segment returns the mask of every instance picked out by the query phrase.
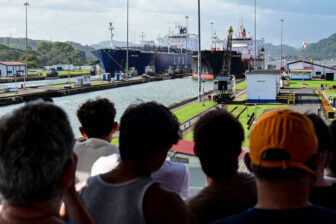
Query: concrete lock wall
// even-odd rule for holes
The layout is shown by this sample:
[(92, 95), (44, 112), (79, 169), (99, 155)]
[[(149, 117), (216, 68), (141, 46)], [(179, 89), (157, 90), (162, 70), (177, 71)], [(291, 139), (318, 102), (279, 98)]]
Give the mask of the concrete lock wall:
[(254, 75), (247, 75), (247, 101), (250, 102), (275, 102), (278, 91), (278, 80), (277, 75), (267, 74), (269, 75), (256, 75), (252, 74)]

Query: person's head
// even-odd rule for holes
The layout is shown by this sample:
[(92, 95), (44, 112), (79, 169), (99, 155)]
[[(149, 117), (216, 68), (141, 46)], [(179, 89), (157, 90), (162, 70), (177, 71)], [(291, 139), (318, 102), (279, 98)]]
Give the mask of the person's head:
[(265, 181), (277, 181), (298, 179), (306, 175), (315, 177), (317, 168), (316, 162), (317, 140), (315, 133), (313, 124), (309, 118), (302, 114), (286, 109), (281, 109), (268, 112), (261, 116), (253, 128), (250, 134), (250, 151), (249, 156), (251, 160), (251, 164), (252, 170), (257, 179)]
[(238, 158), (241, 152), (241, 148), (244, 137), (244, 131), (240, 122), (229, 113), (221, 110), (213, 110), (202, 116), (196, 123), (194, 127), (194, 143), (195, 141), (194, 150), (195, 154), (199, 157), (203, 171), (209, 177), (217, 181), (223, 181), (229, 179), (234, 175), (238, 168)]
[(179, 124), (175, 116), (164, 106), (155, 102), (149, 102), (129, 106), (123, 114), (121, 118), (120, 125), (119, 143), (121, 160), (127, 160), (137, 162), (142, 162), (147, 161), (157, 155), (160, 155), (160, 158), (164, 160), (153, 169), (158, 169), (163, 163), (167, 153), (173, 144), (176, 144), (180, 138)]
[(80, 107), (77, 112), (77, 116), (82, 126), (80, 130), (84, 137), (91, 138), (105, 138), (109, 141), (111, 141), (113, 132), (117, 129), (118, 124), (114, 121), (116, 112), (114, 105), (112, 102), (105, 98), (99, 98), (95, 100), (89, 100), (84, 103)]
[(331, 139), (331, 134), (329, 129), (328, 128), (328, 127), (322, 119), (321, 117), (315, 114), (306, 114), (306, 115), (312, 122), (314, 126), (315, 133), (318, 140), (318, 145), (317, 152), (322, 153), (324, 153), (328, 151), (329, 146)]
[(74, 167), (74, 163), (72, 159), (72, 151), (74, 143), (74, 136), (67, 117), (64, 111), (52, 103), (39, 101), (30, 102), (0, 119), (0, 191), (2, 199), (6, 202), (25, 205), (29, 205), (40, 202), (51, 201), (60, 196), (62, 190), (67, 187), (71, 183)]

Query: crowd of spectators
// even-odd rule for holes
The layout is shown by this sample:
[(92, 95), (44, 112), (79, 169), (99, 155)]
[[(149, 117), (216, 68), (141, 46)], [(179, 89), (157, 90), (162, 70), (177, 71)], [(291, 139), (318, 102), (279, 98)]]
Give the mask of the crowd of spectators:
[[(336, 121), (329, 126), (316, 114), (302, 114), (286, 109), (279, 109), (265, 113), (260, 117), (251, 130), (249, 151), (245, 153), (244, 162), (250, 172), (240, 172), (238, 161), (242, 153), (242, 144), (245, 139), (244, 129), (239, 121), (228, 112), (221, 110), (213, 110), (200, 117), (194, 126), (194, 151), (199, 160), (207, 181), (207, 186), (191, 197), (189, 191), (189, 170), (185, 165), (167, 160), (168, 150), (181, 139), (179, 124), (176, 117), (164, 106), (155, 102), (142, 103), (129, 106), (121, 117), (120, 124), (115, 121), (116, 110), (114, 104), (105, 98), (89, 100), (80, 106), (77, 112), (77, 116), (81, 124), (80, 131), (84, 139), (76, 143), (66, 113), (52, 102), (40, 100), (27, 103), (10, 114), (0, 118), (0, 191), (1, 199), (0, 224), (33, 223), (103, 224), (114, 223), (280, 223), (288, 222), (303, 223), (336, 223), (336, 203), (333, 198), (336, 194)], [(119, 137), (119, 146), (110, 144), (117, 133)]]

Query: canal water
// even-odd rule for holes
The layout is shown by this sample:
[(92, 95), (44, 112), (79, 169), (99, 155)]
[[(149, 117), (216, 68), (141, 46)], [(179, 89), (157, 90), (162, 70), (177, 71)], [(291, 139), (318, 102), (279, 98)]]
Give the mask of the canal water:
[[(142, 84), (99, 91), (62, 97), (53, 98), (55, 104), (63, 108), (67, 113), (76, 138), (81, 137), (81, 135), (78, 129), (80, 124), (76, 116), (76, 111), (80, 105), (89, 99), (94, 99), (98, 97), (107, 98), (116, 104), (115, 105), (117, 111), (116, 120), (119, 121), (122, 114), (127, 107), (131, 104), (152, 101), (156, 101), (167, 106), (174, 103), (178, 102), (187, 98), (196, 97), (198, 94), (198, 82), (190, 77), (180, 79), (176, 79)], [(23, 104), (19, 104), (17, 105), (13, 105), (0, 107), (0, 116), (9, 113)], [(205, 81), (205, 91), (210, 91), (213, 87), (212, 81)]]

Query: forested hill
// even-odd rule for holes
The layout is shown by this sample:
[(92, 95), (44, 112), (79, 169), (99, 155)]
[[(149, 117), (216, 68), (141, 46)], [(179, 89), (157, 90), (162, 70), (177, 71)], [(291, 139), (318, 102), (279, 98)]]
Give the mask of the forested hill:
[(330, 59), (335, 59), (336, 57), (336, 33), (325, 39), (323, 39), (316, 43), (308, 44), (308, 46), (300, 51), (300, 58), (307, 59), (319, 60)]
[[(26, 46), (25, 38), (20, 38), (4, 37), (0, 37), (0, 44), (5, 45), (8, 47), (13, 48), (25, 50)], [(27, 45), (33, 49), (35, 49), (41, 42), (45, 42), (47, 41), (40, 40), (36, 40), (28, 39), (27, 41)]]
[[(25, 50), (26, 48), (25, 38), (18, 38), (4, 37), (0, 37), (0, 44), (4, 45), (10, 48), (14, 48), (18, 49)], [(69, 44), (74, 48), (85, 52), (86, 58), (89, 60), (96, 60), (95, 56), (92, 53), (90, 53), (96, 49), (87, 45), (85, 46), (75, 42), (70, 41), (64, 42), (68, 44)], [(27, 43), (29, 49), (36, 50), (36, 49), (40, 43), (44, 42), (48, 43), (52, 43), (51, 41), (43, 40), (35, 40), (29, 39), (28, 38)]]
[[(84, 65), (92, 63), (92, 61), (86, 59), (85, 52), (79, 50), (74, 48), (71, 44), (60, 42), (51, 43), (49, 42), (41, 42), (34, 50), (29, 47), (28, 52), (28, 62), (29, 60), (28, 67), (30, 68), (34, 68), (42, 66), (52, 65), (59, 64), (65, 64)], [(16, 61), (25, 62), (25, 51), (20, 49), (12, 48), (0, 44), (0, 61)]]
[[(269, 43), (265, 43), (264, 46), (266, 55), (269, 55), (275, 59), (279, 59), (281, 56), (281, 45), (274, 45)], [(299, 50), (291, 46), (287, 45), (283, 45), (283, 55), (285, 58), (289, 58), (293, 59), (297, 57), (299, 53)]]

